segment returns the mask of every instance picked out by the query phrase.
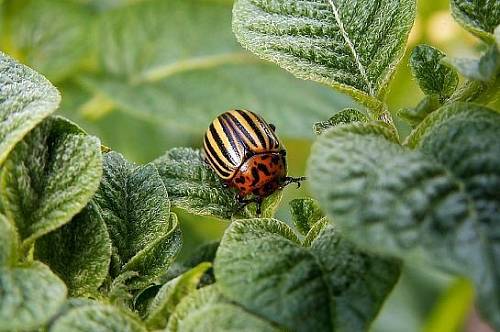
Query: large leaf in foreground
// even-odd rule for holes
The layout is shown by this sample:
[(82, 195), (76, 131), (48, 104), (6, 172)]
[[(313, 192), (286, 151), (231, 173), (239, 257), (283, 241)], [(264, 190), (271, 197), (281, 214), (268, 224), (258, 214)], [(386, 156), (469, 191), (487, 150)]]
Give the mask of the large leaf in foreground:
[(104, 155), (104, 160), (103, 164), (104, 172), (99, 189), (95, 196), (95, 201), (99, 206), (108, 229), (113, 246), (116, 250), (110, 272), (114, 278), (126, 271), (134, 271), (140, 274), (133, 281), (134, 288), (148, 285), (167, 269), (180, 249), (181, 239), (176, 216), (170, 213), (170, 203), (166, 189), (154, 165), (135, 166), (123, 158), (119, 153), (111, 152)]
[(52, 316), (56, 314), (59, 308), (64, 302), (66, 295), (66, 288), (63, 282), (44, 265), (35, 261), (34, 265), (12, 268), (12, 269), (0, 267), (0, 331), (20, 331), (34, 330), (48, 321)]
[(400, 269), (398, 261), (364, 253), (358, 250), (349, 242), (343, 239), (335, 228), (323, 222), (317, 237), (312, 240), (309, 247), (303, 247), (294, 233), (286, 224), (274, 219), (261, 218), (234, 221), (225, 233), (217, 253), (214, 268), (218, 286), (224, 295), (248, 309), (287, 329), (299, 331), (318, 331), (339, 329), (350, 330), (365, 330), (374, 318), (384, 300), (399, 277)]
[(55, 111), (60, 101), (60, 95), (54, 86), (41, 75), (29, 68), (18, 63), (5, 54), (0, 52), (0, 163), (1, 165), (9, 153), (22, 138), (26, 134), (47, 116)]
[(7, 217), (15, 223), (25, 250), (39, 237), (61, 226), (66, 223), (83, 208), (97, 189), (102, 171), (102, 165), (99, 139), (95, 137), (86, 135), (79, 127), (65, 119), (57, 117), (53, 117), (46, 120), (27, 135), (15, 148), (5, 163), (0, 176), (0, 198)]
[(103, 282), (108, 272), (111, 254), (111, 244), (105, 224), (95, 204), (90, 203), (67, 224), (37, 240), (35, 246), (35, 257), (50, 266), (53, 271), (64, 280), (68, 288), (70, 296), (94, 296), (98, 288)]
[(281, 0), (277, 1), (253, 0), (238, 0), (234, 5), (233, 29), (241, 44), (264, 59), (274, 62), (301, 78), (315, 80), (341, 89), (368, 104), (376, 103), (376, 99), (380, 99), (384, 92), (393, 70), (403, 54), (405, 42), (415, 16), (415, 1), (411, 0), (352, 1), (348, 0), (331, 0), (294, 2)]

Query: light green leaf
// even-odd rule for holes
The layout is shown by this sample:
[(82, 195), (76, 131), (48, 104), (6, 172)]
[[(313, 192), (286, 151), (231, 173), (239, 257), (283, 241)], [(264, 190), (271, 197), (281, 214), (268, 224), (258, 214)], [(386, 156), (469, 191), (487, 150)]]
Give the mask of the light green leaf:
[(313, 2), (302, 2), (251, 0), (237, 0), (233, 12), (233, 29), (241, 44), (264, 59), (274, 62), (301, 78), (321, 82), (343, 90), (362, 102), (373, 107), (378, 107), (395, 66), (403, 55), (406, 39), (414, 20), (416, 3), (411, 0), (356, 1), (340, 0), (328, 0)]
[(483, 40), (490, 42), (494, 41), (493, 33), (495, 28), (500, 24), (500, 3), (496, 0), (451, 0), (452, 15), (463, 27)]
[(418, 143), (423, 152), (434, 158), (452, 172), (455, 177), (461, 180), (469, 197), (472, 199), (483, 233), (488, 240), (487, 244), (489, 253), (484, 255), (488, 258), (492, 273), (493, 284), (488, 283), (481, 279), (477, 271), (470, 271), (475, 278), (476, 285), (479, 289), (479, 305), (486, 313), (491, 321), (500, 327), (500, 302), (497, 295), (500, 290), (500, 145), (499, 139), (500, 127), (500, 114), (488, 108), (472, 104), (458, 103), (441, 109), (430, 117), (428, 121), (421, 126), (423, 133)]
[[(382, 137), (369, 127), (363, 132), (354, 126), (335, 129), (320, 137), (313, 147), (309, 165), (310, 184), (326, 213), (342, 226), (346, 233), (360, 245), (373, 250), (380, 250), (399, 256), (424, 250), (434, 262), (453, 267), (472, 258), (467, 256), (463, 257), (467, 248), (471, 250), (470, 255), (477, 253), (479, 238), (472, 209), (467, 196), (460, 182), (450, 175), (446, 169), (417, 151), (410, 151)], [(435, 257), (442, 257), (443, 261), (439, 261)]]
[(17, 143), (33, 128), (46, 117), (57, 109), (60, 101), (60, 95), (54, 86), (42, 76), (31, 69), (18, 63), (4, 53), (0, 52), (0, 165)]
[(318, 135), (324, 132), (329, 128), (342, 124), (345, 124), (353, 122), (366, 122), (369, 120), (368, 117), (356, 109), (349, 108), (341, 111), (337, 113), (328, 120), (319, 122), (314, 124), (313, 129), (316, 135)]
[(0, 212), (0, 268), (6, 266), (13, 266), (16, 262), (19, 248), (18, 235), (14, 225), (2, 214)]
[(96, 137), (88, 136), (78, 127), (64, 118), (56, 117), (51, 117), (30, 132), (15, 148), (6, 161), (0, 175), (0, 200), (7, 217), (14, 222), (23, 242), (22, 247), (26, 251), (37, 238), (65, 224), (85, 206), (98, 187), (101, 174), (101, 163), (100, 142)]
[(70, 296), (94, 296), (98, 288), (103, 282), (108, 273), (111, 255), (111, 242), (104, 222), (95, 204), (91, 202), (67, 224), (37, 240), (35, 244), (35, 258), (44, 262), (66, 283)]
[(13, 268), (0, 267), (0, 331), (34, 330), (46, 323), (58, 310), (64, 302), (66, 295), (66, 288), (63, 282), (44, 265), (35, 261), (32, 265)]
[(299, 199), (295, 199), (289, 202), (291, 213), (292, 219), (296, 228), (297, 228), (302, 235), (306, 235), (310, 230), (314, 224), (324, 217), (323, 213), (317, 202), (313, 199), (309, 198), (303, 198)]
[(231, 331), (238, 332), (242, 331), (249, 332), (253, 331), (274, 332), (279, 330), (264, 320), (235, 305), (224, 299), (218, 290), (215, 285), (200, 289), (185, 297), (177, 307), (173, 315), (169, 321), (165, 331), (169, 332), (208, 331)]
[(437, 95), (441, 101), (444, 101), (452, 95), (456, 88), (459, 80), (458, 75), (454, 69), (443, 63), (440, 61), (445, 57), (444, 53), (437, 49), (427, 45), (417, 45), (413, 50), (410, 57), (410, 67), (413, 75), (416, 79), (422, 91), (429, 96)]
[(38, 71), (44, 74), (52, 81), (59, 81), (79, 69), (84, 61), (90, 54), (94, 34), (90, 24), (91, 20), (90, 12), (86, 8), (67, 1), (53, 0), (30, 0), (25, 3), (20, 10), (15, 10), (10, 15), (11, 44), (23, 60)]
[(350, 99), (327, 88), (314, 83), (301, 81), (271, 65), (262, 62), (242, 49), (235, 41), (231, 28), (231, 1), (174, 0), (167, 1), (156, 0), (144, 2), (102, 14), (100, 33), (100, 66), (103, 74), (79, 78), (79, 82), (92, 93), (104, 97), (116, 106), (115, 108), (154, 126), (160, 130), (178, 134), (172, 137), (187, 136), (187, 142), (201, 141), (201, 135), (215, 117), (228, 109), (241, 108), (256, 111), (269, 122), (276, 124), (281, 138), (312, 138), (310, 124), (326, 118), (336, 109), (354, 105)]
[(151, 303), (148, 309), (149, 313), (145, 320), (146, 326), (150, 329), (158, 329), (166, 327), (169, 317), (171, 316), (179, 302), (190, 293), (196, 290), (201, 279), (205, 272), (211, 267), (211, 263), (206, 262), (200, 264), (184, 273), (178, 277), (170, 281), (163, 285)]
[[(255, 215), (255, 207), (250, 205), (248, 209), (242, 210), (236, 198), (236, 191), (230, 188), (224, 186), (223, 181), (210, 168), (204, 160), (201, 151), (188, 148), (174, 148), (161, 157), (153, 161), (166, 187), (173, 205), (181, 208), (198, 215), (209, 215), (224, 219), (231, 219), (232, 217), (244, 215)], [(262, 210), (262, 215), (269, 215), (273, 214), (281, 198), (281, 193), (279, 192), (267, 198), (263, 203)]]
[(124, 331), (131, 332), (145, 332), (147, 331), (140, 321), (131, 314), (109, 305), (99, 304), (77, 307), (69, 311), (54, 322), (49, 331), (52, 332), (76, 332), (89, 331), (112, 332), (120, 332)]
[(398, 112), (398, 116), (411, 125), (416, 126), (423, 120), (432, 112), (437, 109), (441, 106), (441, 102), (440, 102), (438, 97), (434, 96), (425, 96), (419, 103), (415, 108), (404, 108)]
[(180, 232), (176, 216), (170, 213), (170, 204), (166, 189), (154, 165), (150, 164), (143, 166), (136, 167), (124, 159), (119, 153), (111, 152), (104, 155), (103, 170), (103, 176), (100, 187), (94, 199), (99, 206), (108, 229), (113, 247), (117, 250), (110, 270), (112, 277), (117, 277), (121, 272), (134, 271), (140, 274), (128, 281), (131, 287), (138, 288), (145, 286), (155, 280), (172, 262), (179, 250), (181, 245)]
[[(272, 321), (286, 329), (297, 331), (317, 331), (342, 329), (355, 331), (357, 327), (367, 327), (374, 318), (382, 303), (399, 276), (399, 263), (395, 261), (388, 261), (358, 251), (348, 242), (340, 239), (336, 231), (332, 228), (323, 229), (308, 248), (302, 247), (297, 237), (287, 225), (274, 219), (261, 218), (234, 221), (225, 233), (218, 251), (214, 267), (218, 287), (225, 296), (243, 306), (248, 310)], [(353, 303), (353, 307), (348, 308), (348, 303)], [(338, 306), (337, 301), (346, 302)]]
[(496, 44), (490, 46), (486, 52), (478, 59), (460, 58), (451, 58), (445, 60), (453, 66), (464, 76), (469, 79), (487, 82), (494, 81), (495, 78), (500, 71), (500, 51)]

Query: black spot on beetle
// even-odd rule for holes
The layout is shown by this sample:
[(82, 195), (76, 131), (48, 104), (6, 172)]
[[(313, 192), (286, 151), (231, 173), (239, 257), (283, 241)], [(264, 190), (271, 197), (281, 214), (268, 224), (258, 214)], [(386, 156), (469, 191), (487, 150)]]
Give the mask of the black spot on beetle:
[(272, 163), (274, 164), (278, 164), (279, 162), (279, 156), (275, 155), (274, 155), (271, 160)]
[(245, 184), (243, 183), (245, 183), (245, 179), (244, 176), (241, 176), (235, 179), (236, 184), (237, 183)]
[(251, 170), (251, 171), (253, 178), (252, 186), (253, 186), (259, 182), (260, 178), (259, 173), (256, 167), (252, 167)]
[(271, 174), (268, 169), (267, 166), (261, 163), (260, 162), (257, 166), (258, 170), (259, 170), (265, 174), (267, 176), (269, 176)]
[(268, 159), (271, 157), (269, 155), (265, 155), (261, 157), (261, 161), (262, 159), (263, 161)]

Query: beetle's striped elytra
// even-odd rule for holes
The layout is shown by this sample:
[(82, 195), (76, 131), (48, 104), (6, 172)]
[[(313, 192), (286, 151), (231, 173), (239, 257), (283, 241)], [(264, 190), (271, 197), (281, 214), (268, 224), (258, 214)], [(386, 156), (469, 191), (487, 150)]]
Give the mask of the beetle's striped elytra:
[[(211, 123), (206, 131), (203, 144), (204, 148), (205, 160), (220, 178), (229, 186), (238, 189), (238, 199), (243, 205), (252, 202), (257, 202), (257, 213), (260, 214), (260, 205), (263, 199), (292, 182), (299, 183), (306, 178), (293, 178), (287, 176), (286, 152), (283, 145), (276, 135), (274, 125), (268, 123), (260, 116), (248, 110), (231, 110), (220, 115)], [(254, 198), (249, 200), (243, 197), (253, 194)]]

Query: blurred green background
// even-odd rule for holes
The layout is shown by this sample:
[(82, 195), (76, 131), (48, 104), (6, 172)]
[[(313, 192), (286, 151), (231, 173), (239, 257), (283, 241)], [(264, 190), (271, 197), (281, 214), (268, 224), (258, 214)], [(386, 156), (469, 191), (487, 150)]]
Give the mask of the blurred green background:
[[(304, 175), (311, 142), (314, 138), (312, 127), (314, 122), (324, 120), (345, 107), (359, 107), (349, 98), (325, 86), (300, 80), (274, 65), (261, 61), (244, 50), (236, 41), (231, 30), (231, 0), (168, 0), (164, 1), (116, 0), (0, 0), (0, 49), (48, 77), (60, 89), (63, 99), (59, 113), (73, 120), (90, 133), (100, 137), (103, 144), (121, 153), (130, 160), (139, 163), (149, 162), (175, 146), (200, 147), (205, 128), (217, 114), (233, 108), (247, 108), (262, 114), (264, 118), (276, 125), (279, 135), (287, 147), (291, 175)], [(407, 267), (400, 281), (373, 327), (373, 331), (460, 331), (465, 317), (470, 312), (473, 293), (468, 281), (449, 277), (418, 267)], [(418, 15), (409, 39), (407, 54), (398, 67), (393, 80), (387, 102), (393, 114), (403, 107), (415, 106), (423, 95), (411, 77), (407, 61), (409, 51), (418, 43), (428, 43), (453, 56), (475, 56), (481, 50), (481, 44), (451, 19), (448, 0), (419, 0)], [(183, 258), (198, 245), (220, 238), (228, 223), (218, 220), (196, 217), (178, 210), (184, 236)], [(277, 217), (289, 223), (288, 201), (293, 198), (308, 195), (307, 184), (300, 189), (287, 188)], [(395, 119), (403, 137), (409, 128)]]

